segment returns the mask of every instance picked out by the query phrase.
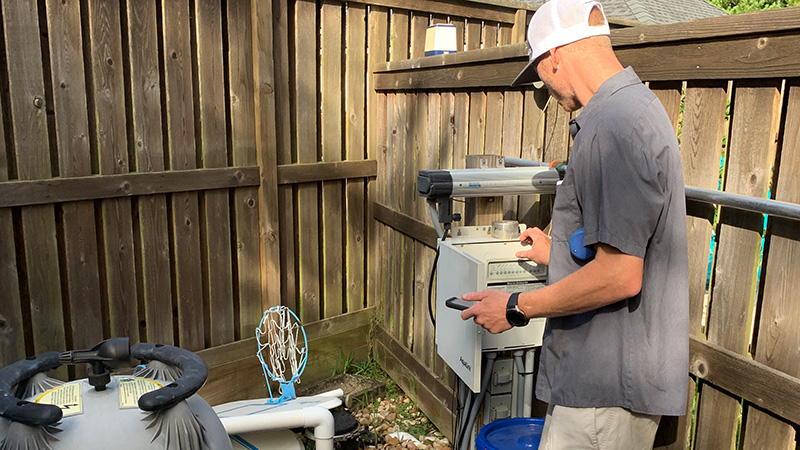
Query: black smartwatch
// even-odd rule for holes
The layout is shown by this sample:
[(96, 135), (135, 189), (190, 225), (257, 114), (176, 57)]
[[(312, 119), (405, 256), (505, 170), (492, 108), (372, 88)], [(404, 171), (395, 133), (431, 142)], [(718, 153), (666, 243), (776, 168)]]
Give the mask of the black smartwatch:
[(506, 318), (509, 323), (513, 326), (518, 327), (524, 326), (528, 324), (530, 319), (526, 316), (524, 312), (518, 307), (518, 302), (519, 292), (516, 293), (512, 293), (509, 298), (506, 309)]

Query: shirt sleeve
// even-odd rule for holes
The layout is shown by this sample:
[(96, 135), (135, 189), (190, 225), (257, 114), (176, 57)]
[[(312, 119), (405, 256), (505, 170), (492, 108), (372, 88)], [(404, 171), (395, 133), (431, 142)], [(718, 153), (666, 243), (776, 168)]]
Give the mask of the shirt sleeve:
[(650, 239), (656, 228), (665, 203), (664, 177), (653, 150), (642, 135), (646, 133), (647, 125), (620, 132), (611, 122), (597, 128), (587, 152), (583, 156), (576, 179), (578, 201), (581, 207), (584, 231), (584, 245), (602, 243), (612, 246), (626, 254), (643, 258)]

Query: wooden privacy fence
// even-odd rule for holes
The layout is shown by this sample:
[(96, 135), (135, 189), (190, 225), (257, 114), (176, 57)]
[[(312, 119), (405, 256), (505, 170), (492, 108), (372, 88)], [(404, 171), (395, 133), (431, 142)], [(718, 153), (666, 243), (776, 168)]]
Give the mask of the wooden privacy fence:
[[(340, 3), (232, 0), (2, 1), (0, 24), (3, 40), (0, 61), (0, 367), (34, 353), (88, 347), (110, 336), (177, 345), (191, 350), (220, 349), (203, 353), (212, 360), (212, 376), (236, 378), (235, 368), (227, 363), (246, 353), (255, 362), (254, 330), (265, 308), (279, 303), (292, 307), (311, 328), (312, 354), (309, 371), (325, 376), (315, 364), (335, 365), (346, 336), (345, 355), (364, 357), (371, 312), (366, 294), (367, 187), (378, 173), (375, 159), (366, 157), (366, 4), (346, 8)], [(239, 385), (228, 393), (241, 399), (248, 386)], [(318, 46), (323, 48), (321, 76), (317, 76)], [(333, 335), (336, 347), (322, 342)], [(264, 386), (255, 378), (246, 384)]]
[[(400, 61), (395, 59), (377, 67), (373, 78), (378, 96), (379, 183), (374, 217), (382, 222), (378, 242), (395, 263), (380, 272), (386, 303), (380, 344), (389, 368), (414, 379), (408, 386), (441, 399), (452, 399), (451, 385), (433, 347), (433, 331), (427, 315), (427, 291), (435, 239), (423, 201), (415, 196), (415, 176), (417, 169), (462, 168), (466, 155), (488, 153), (534, 160), (566, 160), (570, 143), (567, 127), (570, 115), (532, 89), (506, 88), (528, 59), (525, 43), (466, 53)], [(796, 296), (800, 289), (800, 225), (796, 221), (689, 201), (687, 223), (690, 259), (691, 363), (687, 371), (690, 397), (688, 415), (678, 421), (663, 421), (659, 448), (740, 449), (794, 448), (800, 416), (800, 305)], [(640, 26), (612, 31), (612, 42), (622, 63), (633, 67), (662, 101), (679, 135), (686, 185), (800, 204), (800, 59), (800, 7), (661, 26)], [(543, 199), (519, 197), (503, 200), (502, 215), (534, 225), (547, 220), (538, 205)], [(421, 402), (431, 415), (451, 405), (422, 398)]]

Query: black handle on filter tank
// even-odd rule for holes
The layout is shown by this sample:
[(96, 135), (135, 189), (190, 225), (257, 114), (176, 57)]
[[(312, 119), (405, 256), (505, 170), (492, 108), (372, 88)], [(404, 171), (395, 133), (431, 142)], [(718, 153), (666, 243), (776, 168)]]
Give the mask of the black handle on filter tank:
[(21, 423), (31, 426), (53, 425), (61, 420), (63, 415), (61, 410), (58, 406), (28, 402), (16, 397), (10, 392), (20, 383), (39, 373), (54, 369), (60, 366), (59, 352), (49, 352), (15, 362), (5, 367), (0, 370), (0, 415), (12, 421)]
[(208, 369), (204, 360), (194, 353), (177, 347), (158, 344), (138, 343), (131, 346), (131, 356), (141, 360), (156, 360), (177, 367), (182, 370), (182, 375), (175, 381), (161, 388), (143, 395), (138, 400), (139, 408), (145, 411), (155, 411), (169, 408), (196, 393), (204, 384), (208, 375)]

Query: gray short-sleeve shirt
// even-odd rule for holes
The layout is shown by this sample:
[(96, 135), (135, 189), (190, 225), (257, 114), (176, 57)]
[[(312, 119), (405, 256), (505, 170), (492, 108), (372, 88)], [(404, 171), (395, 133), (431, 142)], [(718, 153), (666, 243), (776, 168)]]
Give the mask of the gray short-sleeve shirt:
[(585, 264), (571, 257), (568, 242), (573, 232), (584, 226), (584, 244), (606, 243), (625, 253), (645, 259), (642, 289), (638, 295), (590, 312), (547, 320), (536, 392), (538, 398), (552, 404), (574, 407), (624, 407), (636, 412), (658, 415), (682, 415), (686, 410), (688, 371), (688, 267), (684, 184), (679, 150), (674, 129), (661, 103), (629, 67), (605, 82), (570, 126), (574, 141), (564, 181), (557, 191), (553, 214), (549, 282), (554, 284)]

